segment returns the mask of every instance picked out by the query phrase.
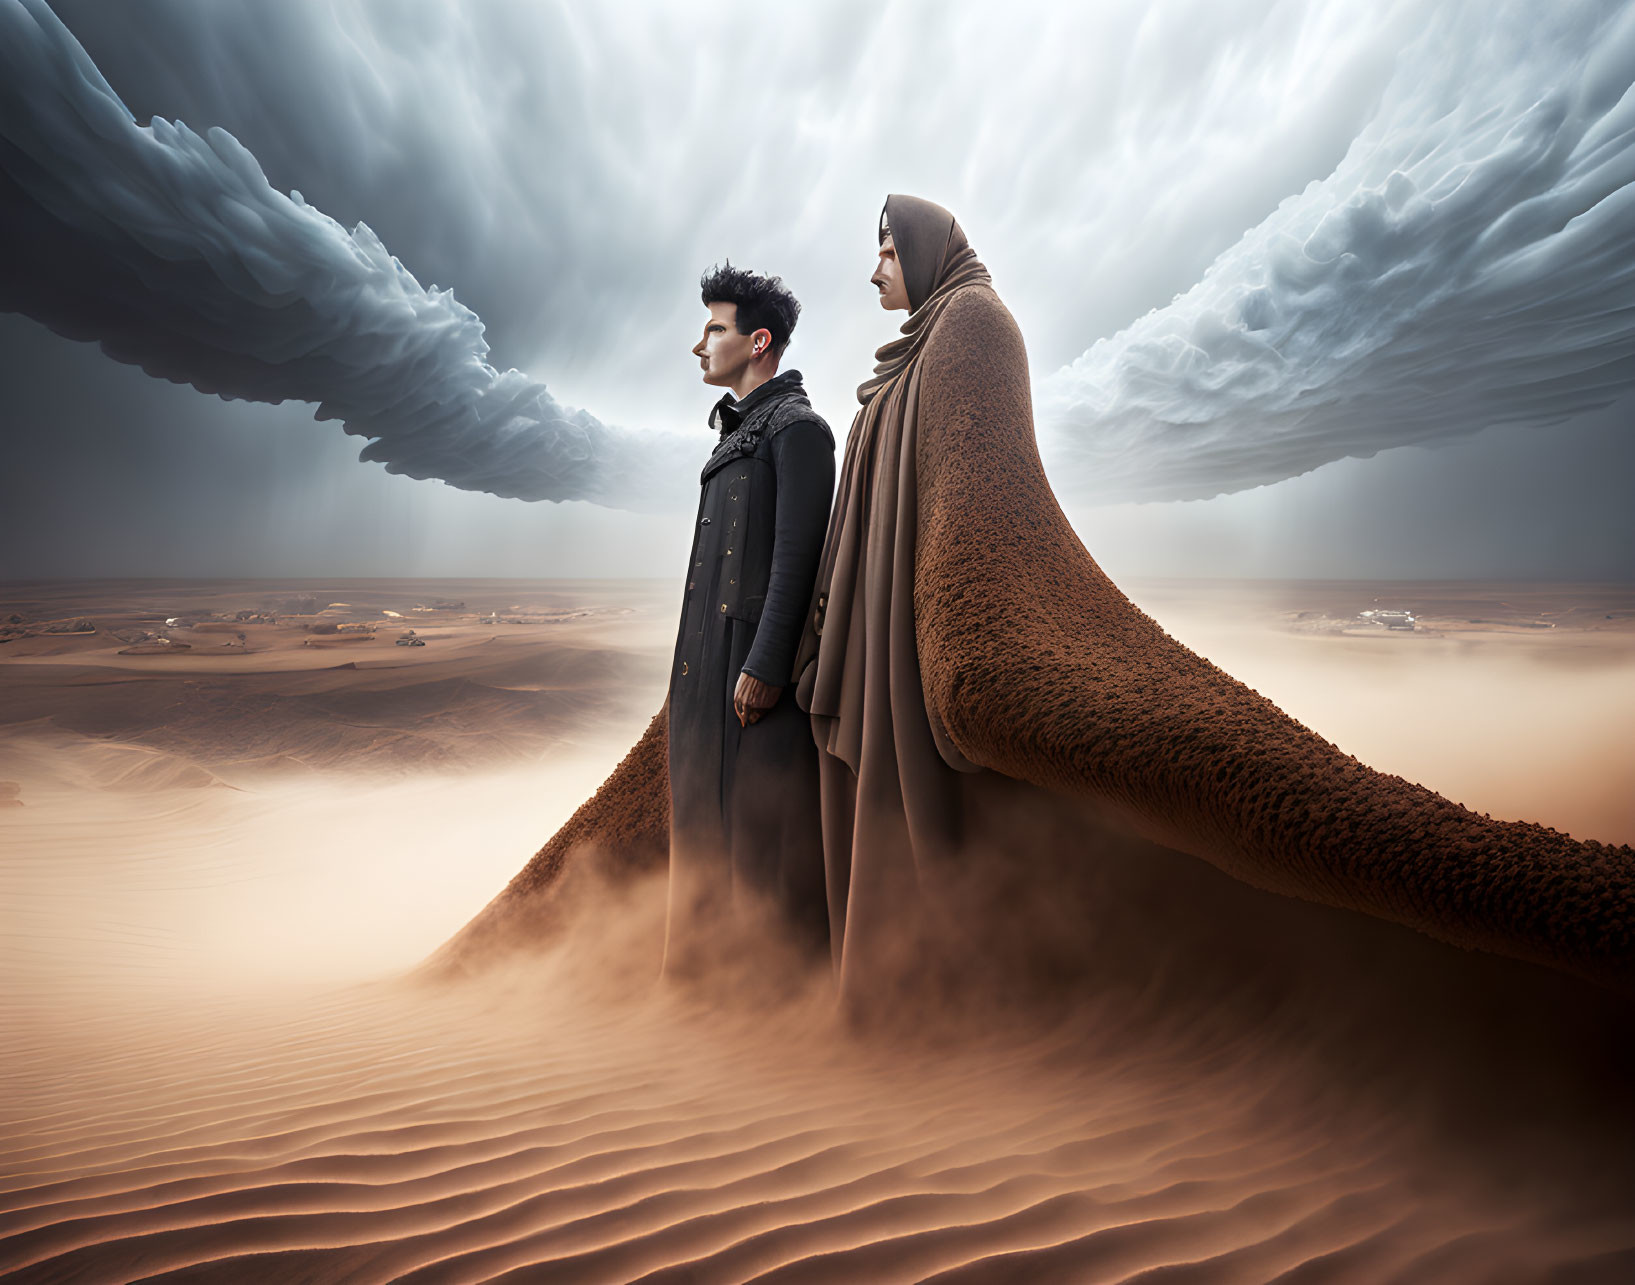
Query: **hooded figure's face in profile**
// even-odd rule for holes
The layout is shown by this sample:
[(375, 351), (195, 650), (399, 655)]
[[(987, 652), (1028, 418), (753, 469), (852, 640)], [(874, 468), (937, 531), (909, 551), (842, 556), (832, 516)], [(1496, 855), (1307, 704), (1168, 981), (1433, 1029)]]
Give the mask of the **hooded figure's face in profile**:
[(878, 262), (870, 283), (879, 289), (881, 307), (886, 310), (907, 310), (911, 306), (900, 263), (897, 257), (895, 244), (888, 225), (883, 225)]
[(912, 196), (893, 194), (886, 199), (878, 224), (880, 253), (872, 282), (880, 292), (882, 308), (915, 311), (930, 297), (941, 281), (957, 252), (966, 248), (965, 238), (952, 214), (940, 205)]

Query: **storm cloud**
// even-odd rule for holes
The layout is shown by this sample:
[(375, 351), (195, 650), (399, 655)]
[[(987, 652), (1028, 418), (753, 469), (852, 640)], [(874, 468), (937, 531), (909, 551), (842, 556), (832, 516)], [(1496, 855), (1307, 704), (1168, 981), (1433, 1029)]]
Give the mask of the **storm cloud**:
[(1100, 501), (1203, 498), (1292, 477), (1343, 457), (1457, 437), (1502, 423), (1556, 424), (1608, 404), (1635, 385), (1635, 10), (1617, 5), (1523, 5), (1443, 6), (1403, 57), (1372, 117), (1333, 174), (1290, 199), (1212, 264), (1198, 285), (1100, 344), (1045, 382), (1040, 399), (1056, 480), (1073, 496)]
[(650, 507), (685, 456), (675, 439), (625, 433), (560, 405), (542, 386), (513, 369), (501, 373), (488, 364), (483, 323), (446, 290), (424, 289), (363, 222), (348, 232), (301, 197), (273, 190), (253, 155), (225, 130), (212, 127), (203, 135), (159, 117), (139, 126), (73, 37), (41, 0), (0, 0), (0, 99), (10, 255), (0, 282), (0, 307), (28, 314), (68, 337), (97, 340), (107, 356), (228, 399), (313, 402), (320, 420), (341, 419), (347, 433), (371, 439), (359, 458), (383, 462), (389, 471), (526, 500), (586, 499), (618, 507)]
[[(231, 200), (178, 208), (192, 220), (237, 203), (310, 275), (294, 279), (320, 320), (337, 321), (348, 289), (400, 328), (315, 331), (346, 358), (329, 370), (305, 350), (257, 365), (288, 279), (257, 280), (247, 261), (199, 276), (165, 260), (180, 286), (126, 293), (94, 236), (28, 194), (73, 169), (61, 140), (22, 182), (21, 132), (85, 122), (63, 104), (98, 84), (99, 72), (22, 58), (7, 26), (4, 92), (48, 88), (0, 107), (3, 290), (35, 289), (25, 311), (67, 334), (109, 342), (203, 347), (160, 372), (235, 395), (328, 404), (389, 468), (482, 489), (668, 510), (693, 495), (710, 400), (686, 351), (698, 334), (697, 275), (722, 258), (783, 275), (806, 304), (790, 357), (839, 431), (875, 348), (895, 331), (867, 285), (878, 205), (886, 190), (920, 191), (956, 210), (1030, 344), (1048, 468), (1070, 506), (1237, 492), (1254, 508), (1259, 485), (1407, 442), (1446, 443), (1495, 423), (1552, 424), (1607, 401), (1630, 382), (1627, 92), (1632, 77), (1626, 8), (1606, 0), (1488, 5), (1409, 0), (1368, 7), (1332, 0), (1117, 0), (1100, 6), (829, 3), (781, 13), (734, 0), (699, 11), (642, 0), (596, 5), (288, 0), (274, 6), (218, 0), (59, 0), (53, 7), (125, 106), (102, 164), (86, 156), (77, 200), (134, 181), (162, 133), (190, 173), (223, 175)], [(166, 498), (212, 489), (265, 507), (313, 470), (255, 437), (314, 441), (292, 416), (210, 401), (183, 416), (165, 388), (89, 379), (89, 350), (48, 362), (63, 377), (29, 395), (30, 457), (55, 478), (106, 470), (105, 452), (65, 444), (131, 437), (119, 481)], [(345, 468), (319, 486), (330, 507), (383, 506), (443, 532), (483, 530), (536, 541), (532, 567), (555, 568), (581, 529), (607, 566), (632, 518), (565, 504), (561, 520), (486, 517), (442, 488)], [(135, 301), (184, 310), (98, 334), (86, 321)], [(231, 325), (188, 323), (184, 307), (201, 280)], [(41, 379), (21, 342), (0, 355), (13, 388)], [(663, 573), (650, 524), (624, 563)], [(0, 0), (8, 19), (50, 25), (39, 0)], [(62, 272), (40, 272), (44, 220), (54, 227)], [(218, 451), (200, 426), (206, 416), (235, 436)], [(425, 419), (400, 414), (395, 399), (420, 397)], [(401, 374), (369, 381), (385, 353)], [(333, 264), (355, 275), (332, 293)]]

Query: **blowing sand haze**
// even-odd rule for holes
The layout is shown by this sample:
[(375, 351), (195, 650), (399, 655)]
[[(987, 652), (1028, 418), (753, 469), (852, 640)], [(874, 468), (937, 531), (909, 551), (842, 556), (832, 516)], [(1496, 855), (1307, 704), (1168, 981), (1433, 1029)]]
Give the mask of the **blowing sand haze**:
[[(663, 681), (671, 593), (654, 587), (390, 583), (292, 586), (361, 614), (449, 603), (425, 649), (396, 648), (394, 622), (344, 661), (303, 646), (305, 621), (250, 622), (247, 656), (120, 657), (131, 618), (178, 611), (184, 586), (7, 588), (5, 614), (26, 614), (30, 633), (0, 647), (6, 777), (20, 805), (3, 810), (7, 920), (1, 1266), (18, 1280), (548, 1280), (1128, 1280), (1160, 1267), (1184, 1280), (1620, 1280), (1635, 1259), (1628, 1002), (1549, 969), (1454, 950), (1403, 928), (1257, 891), (1191, 858), (1104, 836), (1097, 881), (1070, 888), (1040, 931), (1093, 925), (1094, 939), (1013, 989), (949, 1006), (927, 996), (892, 1023), (860, 1029), (838, 1017), (828, 979), (727, 964), (702, 988), (655, 988), (665, 909), (662, 879), (582, 883), (577, 912), (540, 948), (456, 983), (416, 980), (415, 965), (475, 912), (538, 835), (562, 824), (621, 754)], [(1265, 665), (1264, 690), (1381, 765), (1441, 763), (1421, 778), (1501, 816), (1525, 777), (1565, 829), (1615, 843), (1632, 833), (1617, 736), (1635, 707), (1628, 590), (1610, 586), (1151, 585), (1134, 589), (1155, 619), (1225, 665)], [(215, 584), (189, 602), (195, 620), (265, 608), (263, 587)], [(1379, 597), (1417, 612), (1422, 629), (1398, 634), (1353, 623)], [(1480, 704), (1497, 685), (1519, 692), (1500, 745)], [(509, 712), (472, 737), (456, 711), (509, 696)], [(39, 623), (84, 614), (97, 634), (50, 635)], [(394, 693), (409, 725), (384, 728), (375, 702)], [(1364, 709), (1342, 698), (1360, 672), (1377, 693)]]

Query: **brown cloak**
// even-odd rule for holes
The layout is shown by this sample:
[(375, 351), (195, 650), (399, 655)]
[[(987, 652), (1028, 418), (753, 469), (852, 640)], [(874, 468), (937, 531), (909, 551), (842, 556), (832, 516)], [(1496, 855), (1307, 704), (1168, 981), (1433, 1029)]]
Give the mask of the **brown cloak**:
[[(951, 851), (1005, 789), (1047, 809), (1074, 799), (1086, 804), (1062, 856), (1094, 861), (1113, 831), (1137, 833), (1147, 843), (1190, 854), (1257, 888), (1378, 917), (1456, 945), (1533, 961), (1623, 988), (1635, 988), (1635, 848), (1576, 839), (1536, 824), (1488, 819), (1409, 781), (1369, 769), (1170, 637), (1116, 589), (1083, 547), (1056, 502), (1036, 451), (1025, 350), (1017, 328), (947, 210), (894, 196), (887, 209), (915, 306), (901, 338), (884, 347), (852, 433), (820, 578), (822, 638), (800, 684), (822, 752), (833, 939), (846, 970), (874, 960), (917, 908), (939, 914), (935, 891)], [(662, 869), (666, 828), (664, 710), (601, 788), (492, 903), (433, 959), (436, 966), (467, 964), (496, 947), (524, 943), (560, 912), (551, 891), (570, 862), (617, 870)]]
[(798, 703), (811, 714), (818, 747), (831, 948), (842, 992), (852, 996), (874, 988), (899, 969), (922, 974), (932, 965), (926, 933), (962, 940), (957, 911), (948, 897), (955, 859), (968, 842), (968, 815), (982, 808), (987, 783), (965, 779), (982, 771), (955, 747), (923, 693), (915, 629), (915, 566), (919, 504), (918, 440), (928, 347), (936, 342), (945, 313), (967, 294), (993, 299), (989, 276), (949, 211), (919, 198), (892, 195), (882, 211), (882, 238), (890, 228), (912, 308), (900, 337), (879, 349), (873, 377), (857, 389), (861, 408), (852, 426), (817, 583), (812, 623), (796, 661)]

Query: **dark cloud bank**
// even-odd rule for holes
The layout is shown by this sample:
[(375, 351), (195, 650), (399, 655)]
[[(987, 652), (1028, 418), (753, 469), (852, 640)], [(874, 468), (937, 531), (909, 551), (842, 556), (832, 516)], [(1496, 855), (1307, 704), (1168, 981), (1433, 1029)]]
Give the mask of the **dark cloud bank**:
[[(672, 71), (674, 30), (571, 11), (496, 4), (478, 24), (457, 6), (60, 2), (0, 0), (0, 303), (155, 374), (231, 397), (308, 402), (370, 440), (364, 454), (392, 471), (499, 494), (668, 511), (688, 493), (703, 439), (615, 428), (487, 359), (490, 332), (513, 360), (563, 372), (581, 401), (627, 408), (654, 366), (655, 336), (690, 326), (691, 282), (720, 244), (699, 231), (724, 220), (751, 247), (786, 247), (800, 279), (822, 279), (836, 260), (802, 247), (849, 239), (829, 219), (863, 213), (880, 159), (858, 166), (866, 198), (837, 187), (822, 160), (846, 149), (810, 123), (846, 108), (865, 130), (928, 88), (921, 67), (882, 83), (878, 59), (903, 32), (902, 15), (840, 6), (761, 37), (749, 50), (774, 68), (775, 129), (746, 150), (710, 146), (716, 111)], [(1311, 549), (1383, 506), (1397, 508), (1370, 574), (1488, 574), (1513, 549), (1530, 574), (1635, 574), (1607, 475), (1632, 475), (1617, 400), (1635, 377), (1635, 94), (1635, 10), (1588, 0), (1556, 6), (1396, 4), (1369, 39), (1341, 31), (1337, 98), (1304, 152), (1307, 181), (1241, 234), (1235, 211), (1190, 235), (1216, 255), (1199, 282), (1039, 382), (1041, 431), (1054, 481), (1070, 504), (1242, 493), (1229, 504), (1126, 508), (1132, 525), (1204, 532), (1218, 510), (1227, 524), (1304, 518)], [(42, 532), (88, 488), (156, 523), (171, 504), (267, 498), (268, 471), (347, 505), (365, 495), (363, 482), (325, 477), (290, 415), (200, 400), (197, 421), (164, 388), (91, 377), (102, 359), (8, 322), (0, 333), (8, 390), (3, 576), (111, 567), (108, 557), (64, 558)], [(1045, 236), (1015, 236), (1017, 214), (995, 207), (987, 219), (1018, 315), (1074, 314), (1051, 297), (1078, 290), (1073, 264), (1029, 264), (1023, 246), (1080, 246), (1088, 267), (1108, 240), (1073, 232), (1074, 192), (1048, 197), (1033, 163), (1016, 175)], [(1129, 56), (1204, 82), (1225, 74), (1165, 31), (1195, 19), (1178, 0), (1130, 33)], [(803, 340), (847, 385), (880, 335), (843, 337), (810, 305)], [(493, 565), (482, 539), (537, 534), (543, 522), (463, 508), (465, 566)], [(1265, 59), (1311, 57), (1281, 33), (1275, 15), (1246, 4), (1228, 15)], [(1508, 422), (1463, 446), (1340, 465), (1295, 481), (1281, 508), (1247, 489), (1408, 443), (1451, 442)], [(1043, 170), (1069, 174), (1076, 140), (1031, 131)], [(982, 176), (983, 132), (973, 130), (936, 163)], [(610, 564), (664, 575), (670, 562), (632, 544)], [(400, 506), (406, 513), (455, 512), (433, 491)], [(1238, 571), (1277, 574), (1296, 560), (1262, 554)], [(271, 536), (285, 562), (324, 545)], [(1045, 30), (1038, 45), (1072, 49), (1078, 29)], [(570, 571), (559, 559), (519, 570), (508, 548), (503, 573)], [(200, 565), (171, 547), (154, 571)], [(576, 503), (568, 526), (610, 530)], [(389, 540), (359, 572), (392, 569)], [(1339, 23), (1343, 5), (1314, 3), (1310, 17)], [(1121, 305), (1134, 317), (1157, 272)], [(245, 430), (212, 440), (205, 418)], [(1158, 87), (1186, 107), (1181, 81)], [(1172, 46), (1143, 52), (1155, 28)], [(1059, 351), (1055, 328), (1033, 346)]]
[(6, 243), (0, 307), (29, 315), (69, 338), (98, 341), (106, 355), (158, 376), (228, 398), (276, 403), (291, 399), (317, 404), (317, 418), (342, 420), (348, 433), (371, 439), (359, 458), (384, 462), (388, 470), (508, 497), (536, 500), (586, 499), (621, 507), (647, 507), (661, 490), (667, 449), (677, 463), (686, 457), (672, 439), (619, 432), (582, 411), (571, 411), (518, 371), (490, 367), (483, 323), (446, 290), (425, 289), (363, 222), (348, 231), (293, 190), (287, 195), (271, 187), (254, 156), (223, 128), (194, 131), (158, 116), (140, 125), (43, 0), (6, 0), (0, 7), (4, 78), (0, 78)]

